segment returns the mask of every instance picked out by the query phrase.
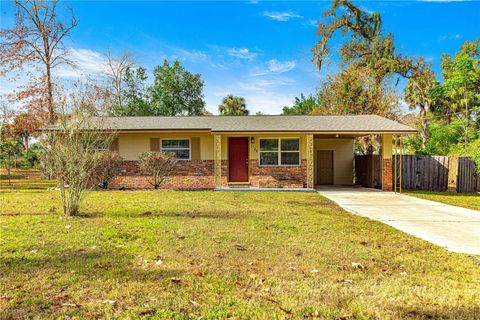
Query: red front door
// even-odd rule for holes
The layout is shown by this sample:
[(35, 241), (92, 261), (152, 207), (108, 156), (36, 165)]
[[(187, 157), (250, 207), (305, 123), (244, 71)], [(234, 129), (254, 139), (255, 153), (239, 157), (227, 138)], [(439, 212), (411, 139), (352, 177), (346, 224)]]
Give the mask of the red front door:
[(229, 182), (248, 182), (248, 137), (235, 137), (233, 138), (229, 138), (228, 143), (228, 154)]

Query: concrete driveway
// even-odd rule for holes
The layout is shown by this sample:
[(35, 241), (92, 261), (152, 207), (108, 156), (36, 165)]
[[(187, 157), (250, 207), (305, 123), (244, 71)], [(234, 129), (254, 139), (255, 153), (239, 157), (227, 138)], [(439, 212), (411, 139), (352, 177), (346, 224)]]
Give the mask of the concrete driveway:
[(350, 187), (331, 187), (317, 189), (320, 194), (333, 201), (346, 210), (354, 214), (380, 221), (402, 231), (430, 242), (451, 251), (470, 254), (480, 254), (480, 211), (462, 208), (409, 196), (396, 194), (392, 192), (383, 192), (373, 189)]

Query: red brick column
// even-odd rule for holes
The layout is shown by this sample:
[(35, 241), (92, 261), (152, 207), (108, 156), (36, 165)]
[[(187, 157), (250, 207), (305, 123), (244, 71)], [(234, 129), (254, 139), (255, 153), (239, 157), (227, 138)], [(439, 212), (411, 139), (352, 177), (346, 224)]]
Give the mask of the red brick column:
[(392, 168), (393, 168), (392, 164), (392, 160), (391, 158), (389, 159), (381, 159), (383, 160), (382, 165), (382, 191), (392, 191), (393, 189), (393, 175)]

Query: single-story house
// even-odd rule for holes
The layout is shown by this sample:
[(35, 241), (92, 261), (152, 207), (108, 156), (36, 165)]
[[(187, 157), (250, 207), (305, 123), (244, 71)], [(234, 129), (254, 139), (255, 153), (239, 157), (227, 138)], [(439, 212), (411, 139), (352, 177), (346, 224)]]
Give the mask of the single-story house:
[(124, 160), (119, 174), (110, 183), (110, 188), (152, 188), (139, 170), (138, 156), (144, 151), (166, 151), (174, 153), (178, 159), (176, 171), (164, 184), (163, 188), (180, 189), (211, 189), (238, 186), (263, 188), (276, 187), (294, 187), (313, 188), (318, 185), (352, 185), (354, 181), (354, 137), (375, 134), (383, 137), (382, 186), (384, 190), (392, 190), (392, 136), (415, 133), (415, 129), (391, 120), (374, 115), (320, 116), (261, 116), (204, 116), (164, 117), (102, 117), (102, 125), (105, 130), (117, 130), (117, 138), (112, 145), (112, 150), (116, 150)]

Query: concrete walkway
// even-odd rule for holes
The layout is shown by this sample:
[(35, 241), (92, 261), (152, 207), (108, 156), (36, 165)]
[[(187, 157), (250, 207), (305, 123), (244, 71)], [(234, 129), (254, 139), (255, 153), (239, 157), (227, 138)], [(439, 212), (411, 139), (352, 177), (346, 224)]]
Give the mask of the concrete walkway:
[(351, 187), (318, 188), (319, 193), (333, 201), (346, 210), (354, 214), (380, 221), (402, 231), (420, 238), (455, 252), (480, 255), (480, 211), (462, 208), (433, 201), (425, 200), (410, 196), (395, 194), (391, 192), (383, 192), (373, 189)]

